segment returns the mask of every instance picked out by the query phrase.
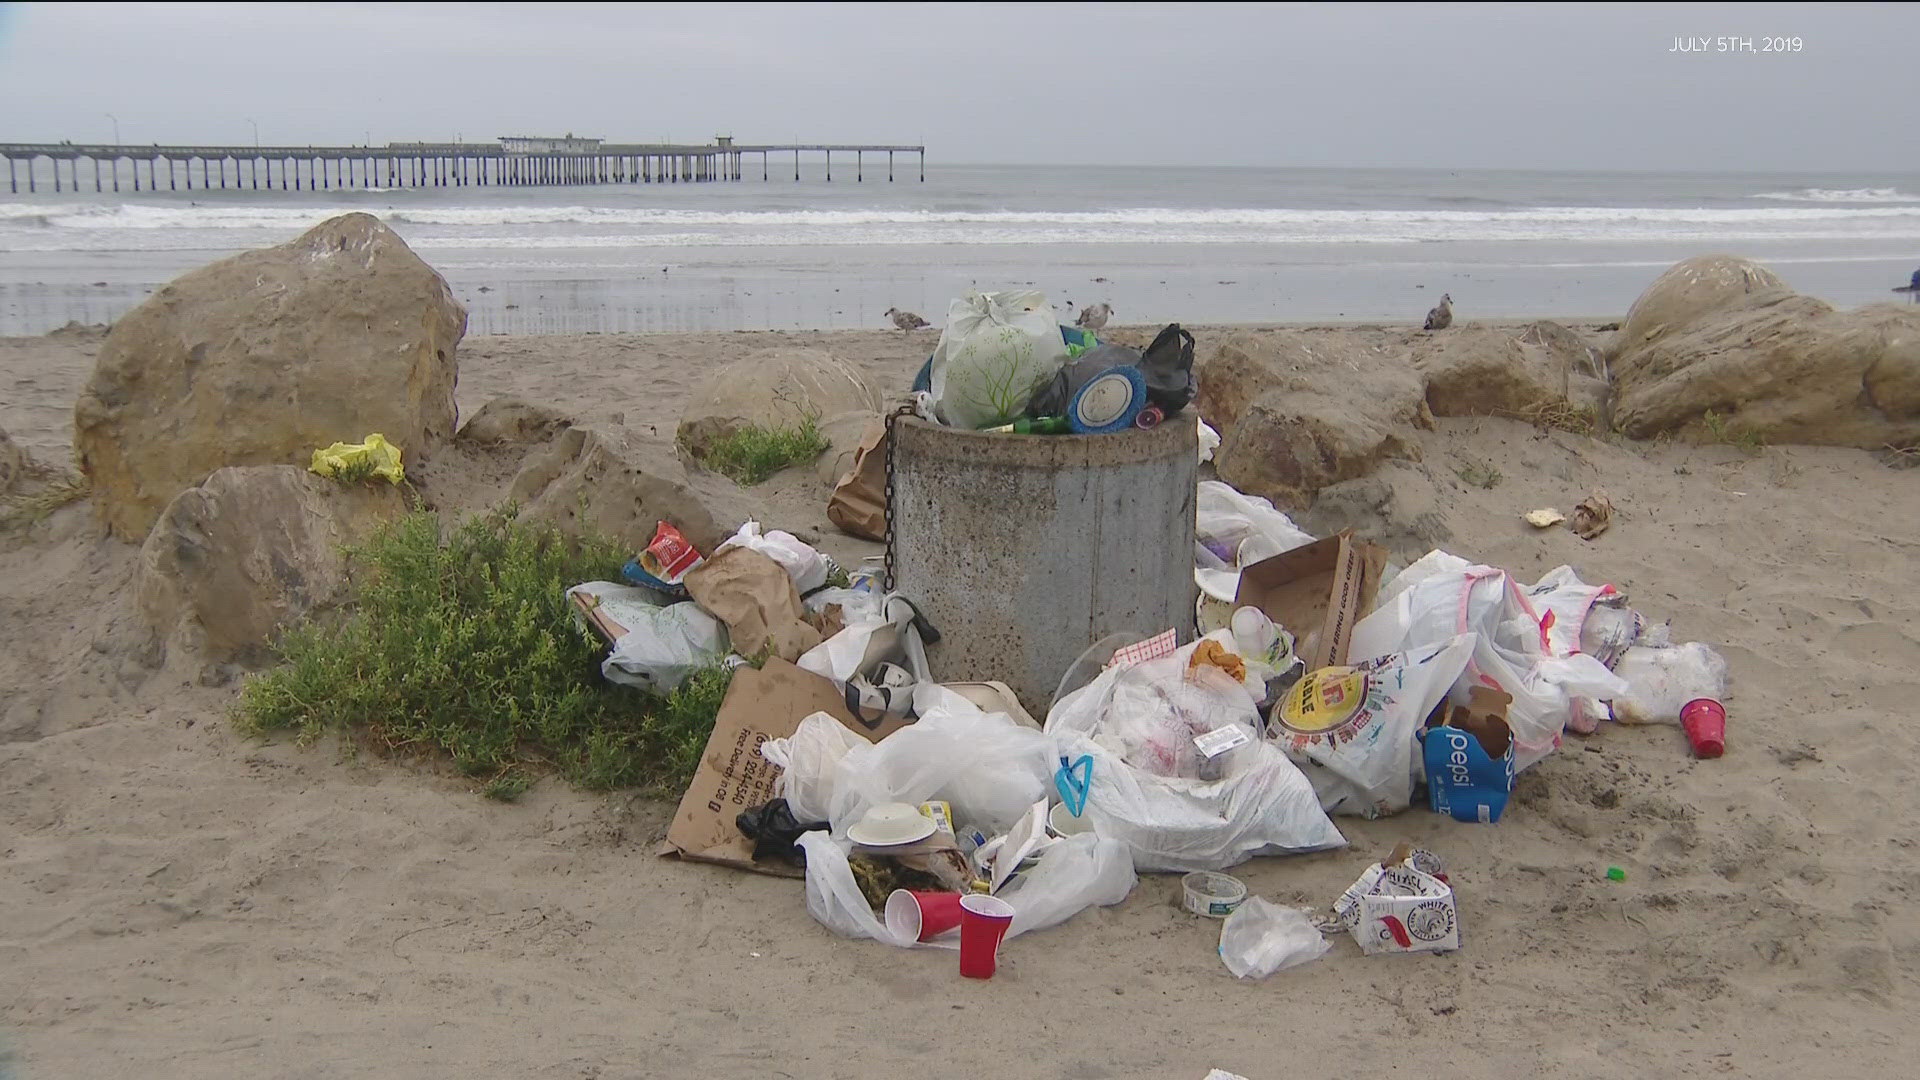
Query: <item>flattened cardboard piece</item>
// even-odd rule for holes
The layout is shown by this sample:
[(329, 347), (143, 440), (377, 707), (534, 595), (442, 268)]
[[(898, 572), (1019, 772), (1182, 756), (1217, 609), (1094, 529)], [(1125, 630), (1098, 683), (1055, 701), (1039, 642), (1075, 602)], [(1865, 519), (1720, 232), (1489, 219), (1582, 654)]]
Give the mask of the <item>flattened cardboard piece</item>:
[(1295, 637), (1308, 671), (1345, 664), (1353, 625), (1372, 608), (1389, 554), (1382, 547), (1355, 539), (1349, 531), (1264, 559), (1243, 569), (1234, 607), (1254, 606)]
[(769, 739), (791, 737), (804, 718), (818, 711), (832, 715), (851, 730), (867, 734), (849, 715), (841, 692), (828, 680), (775, 657), (758, 670), (745, 666), (735, 672), (696, 772), (678, 808), (658, 854), (721, 864), (778, 876), (801, 877), (805, 871), (783, 862), (756, 862), (751, 855), (755, 844), (738, 830), (735, 820), (739, 812), (772, 800), (780, 770), (760, 756), (760, 745)]

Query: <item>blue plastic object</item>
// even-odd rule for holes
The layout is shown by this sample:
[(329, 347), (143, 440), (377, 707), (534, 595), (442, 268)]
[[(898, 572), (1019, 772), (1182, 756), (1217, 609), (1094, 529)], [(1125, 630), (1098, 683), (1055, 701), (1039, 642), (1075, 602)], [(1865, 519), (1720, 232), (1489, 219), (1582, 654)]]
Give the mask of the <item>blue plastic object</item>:
[(1072, 762), (1064, 755), (1060, 758), (1061, 766), (1055, 773), (1055, 783), (1063, 802), (1073, 816), (1078, 817), (1083, 814), (1090, 790), (1094, 761), (1090, 755), (1084, 755)]
[(690, 598), (690, 594), (684, 586), (666, 583), (655, 577), (642, 568), (636, 557), (623, 566), (622, 573), (631, 583), (659, 592), (673, 599), (682, 600)]
[(1067, 405), (1066, 414), (1070, 428), (1077, 434), (1105, 434), (1130, 428), (1146, 404), (1146, 385), (1144, 376), (1138, 367), (1123, 365), (1111, 368), (1093, 377), (1076, 392)]

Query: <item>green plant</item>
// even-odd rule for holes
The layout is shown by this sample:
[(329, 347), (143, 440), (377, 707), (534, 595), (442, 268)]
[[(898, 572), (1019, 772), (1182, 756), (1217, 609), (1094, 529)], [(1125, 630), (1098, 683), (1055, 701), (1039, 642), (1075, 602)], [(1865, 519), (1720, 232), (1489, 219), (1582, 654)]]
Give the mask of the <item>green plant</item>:
[(1724, 417), (1709, 408), (1702, 416), (1702, 421), (1714, 441), (1734, 447), (1751, 456), (1756, 456), (1766, 449), (1767, 443), (1757, 431), (1747, 428), (1737, 429)]
[(247, 680), (237, 706), (237, 722), (252, 733), (291, 729), (308, 741), (331, 729), (349, 732), (392, 754), (445, 754), (463, 774), (488, 779), (487, 795), (510, 800), (531, 785), (533, 771), (547, 768), (584, 787), (596, 789), (651, 784), (674, 786), (689, 778), (724, 690), (725, 673), (703, 673), (666, 699), (604, 681), (597, 667), (605, 646), (577, 622), (563, 593), (566, 586), (588, 580), (614, 580), (628, 553), (606, 540), (567, 538), (548, 525), (524, 522), (508, 507), (462, 524), (444, 538), (438, 515), (417, 511), (389, 523), (353, 552), (359, 589), (356, 607), (342, 620), (298, 626), (279, 642), (283, 665)]
[(1497, 467), (1490, 462), (1475, 462), (1467, 461), (1456, 467), (1455, 473), (1462, 481), (1474, 486), (1490, 490), (1503, 481), (1504, 477)]
[(819, 431), (816, 417), (806, 416), (795, 425), (770, 428), (750, 425), (714, 440), (701, 459), (708, 468), (727, 476), (742, 485), (759, 484), (785, 468), (813, 460), (830, 447), (830, 441)]

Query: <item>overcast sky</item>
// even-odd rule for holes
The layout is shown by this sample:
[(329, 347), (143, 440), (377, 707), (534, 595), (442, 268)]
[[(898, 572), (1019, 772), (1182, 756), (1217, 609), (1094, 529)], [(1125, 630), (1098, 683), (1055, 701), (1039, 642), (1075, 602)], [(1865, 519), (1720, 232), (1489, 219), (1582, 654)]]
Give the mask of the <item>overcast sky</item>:
[[(746, 141), (926, 142), (932, 161), (1400, 166), (1679, 170), (1920, 171), (1920, 5), (1623, 5), (787, 4), (7, 4), (0, 9), (0, 140), (109, 141), (115, 116), (124, 143), (249, 143), (284, 144), (325, 144), (577, 133), (624, 141), (705, 141), (719, 131)], [(1671, 53), (1675, 37), (1748, 38), (1799, 37), (1798, 53)]]

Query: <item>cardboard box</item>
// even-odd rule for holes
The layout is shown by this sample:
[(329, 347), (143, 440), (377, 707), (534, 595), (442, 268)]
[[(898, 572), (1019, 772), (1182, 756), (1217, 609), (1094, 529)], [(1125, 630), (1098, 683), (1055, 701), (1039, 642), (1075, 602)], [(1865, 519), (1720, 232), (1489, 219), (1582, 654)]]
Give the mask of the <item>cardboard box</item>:
[(1428, 729), (1423, 735), (1422, 753), (1431, 809), (1463, 822), (1496, 823), (1510, 797), (1514, 781), (1514, 748), (1505, 715), (1512, 698), (1503, 692), (1479, 686), (1471, 688), (1468, 705), (1454, 707), (1448, 723)]
[(1350, 662), (1347, 652), (1353, 625), (1371, 609), (1388, 558), (1385, 548), (1354, 538), (1348, 531), (1252, 564), (1242, 570), (1234, 607), (1254, 606), (1266, 613), (1274, 622), (1294, 635), (1298, 653), (1309, 671)]
[(1396, 865), (1374, 864), (1336, 901), (1333, 909), (1365, 954), (1433, 952), (1453, 951), (1460, 947), (1457, 905), (1450, 884), (1404, 863)]
[(784, 876), (803, 876), (798, 868), (779, 862), (757, 863), (752, 856), (754, 843), (738, 831), (737, 814), (774, 798), (779, 769), (760, 756), (759, 747), (769, 739), (791, 737), (803, 719), (816, 712), (827, 712), (849, 728), (873, 740), (879, 737), (853, 721), (840, 691), (828, 680), (775, 657), (758, 670), (745, 666), (735, 672), (695, 775), (678, 808), (659, 853)]

